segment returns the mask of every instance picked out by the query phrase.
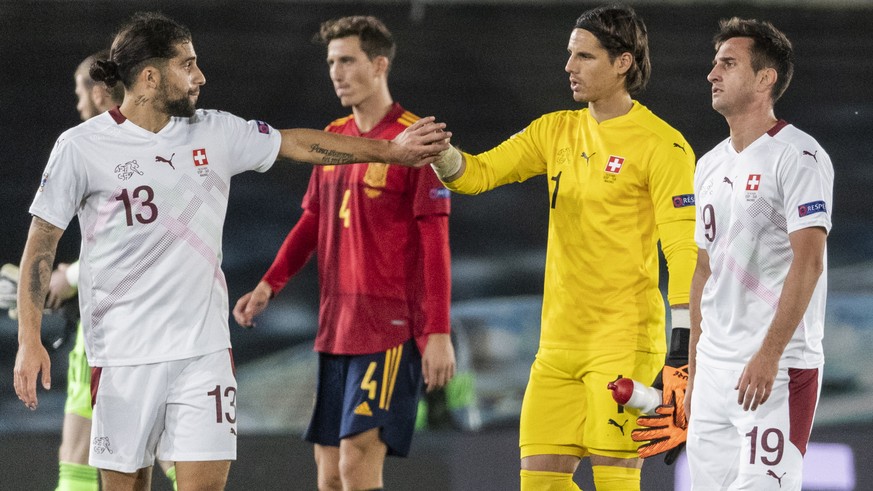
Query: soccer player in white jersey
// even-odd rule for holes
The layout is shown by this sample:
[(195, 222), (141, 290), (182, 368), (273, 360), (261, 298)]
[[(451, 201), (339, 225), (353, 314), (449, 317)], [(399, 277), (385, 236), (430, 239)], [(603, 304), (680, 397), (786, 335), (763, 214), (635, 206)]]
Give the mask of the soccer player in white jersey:
[(823, 362), (822, 342), (826, 292), (826, 239), (831, 227), (833, 168), (828, 155), (812, 137), (774, 115), (774, 105), (789, 84), (793, 70), (793, 50), (790, 41), (769, 22), (734, 18), (722, 21), (714, 40), (717, 53), (708, 79), (712, 86), (712, 107), (726, 118), (731, 135), (699, 160), (695, 178), (697, 217), (695, 237), (699, 250), (690, 303), (692, 321), (686, 406), (690, 414), (687, 447), (693, 489), (801, 490), (802, 465), (820, 392)]
[(154, 458), (175, 461), (179, 489), (223, 489), (236, 451), (236, 385), (229, 342), (227, 289), (221, 267), (221, 241), (231, 176), (247, 170), (267, 171), (277, 157), (316, 164), (344, 164), (363, 161), (426, 164), (448, 146), (449, 133), (428, 117), (413, 124), (392, 141), (363, 139), (306, 129), (276, 130), (261, 121), (246, 121), (225, 112), (194, 109), (205, 78), (198, 65), (189, 29), (160, 14), (139, 12), (117, 33), (108, 58), (92, 65), (91, 77), (110, 86), (122, 81), (126, 92), (121, 107), (93, 118), (62, 134), (54, 147), (30, 211), (33, 218), (22, 260), (19, 294), (19, 345), (14, 372), (14, 386), (19, 397), (31, 410), (37, 407), (36, 383), (39, 377), (45, 390), (50, 386), (50, 359), (40, 340), (41, 318), (58, 240), (75, 213), (82, 231), (79, 292), (81, 314), (92, 378), (93, 415), (89, 464), (99, 468), (104, 490), (149, 489)]

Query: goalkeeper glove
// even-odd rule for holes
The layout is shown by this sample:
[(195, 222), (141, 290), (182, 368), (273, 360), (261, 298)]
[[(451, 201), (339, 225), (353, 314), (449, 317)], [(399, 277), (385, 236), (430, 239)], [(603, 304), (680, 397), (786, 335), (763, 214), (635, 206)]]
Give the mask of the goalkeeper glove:
[[(640, 457), (645, 458), (665, 452), (665, 462), (668, 466), (675, 462), (684, 447), (687, 434), (687, 419), (684, 406), (685, 394), (688, 378), (688, 348), (690, 333), (690, 323), (687, 310), (672, 310), (673, 328), (671, 335), (671, 345), (664, 367), (653, 384), (654, 388), (662, 390), (662, 405), (653, 416), (642, 416), (636, 421), (642, 428), (632, 431), (633, 441), (648, 442), (637, 449)], [(662, 406), (672, 406), (668, 410)]]

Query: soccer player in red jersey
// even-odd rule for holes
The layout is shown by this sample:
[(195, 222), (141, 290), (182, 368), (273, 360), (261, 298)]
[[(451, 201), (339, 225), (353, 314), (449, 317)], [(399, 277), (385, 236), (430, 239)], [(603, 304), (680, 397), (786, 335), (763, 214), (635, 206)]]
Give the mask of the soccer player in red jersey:
[[(319, 489), (382, 489), (385, 454), (405, 456), (410, 448), (422, 378), (429, 391), (444, 386), (454, 374), (455, 360), (449, 332), (450, 260), (448, 237), (449, 193), (430, 170), (373, 163), (361, 163), (345, 166), (315, 168), (302, 204), (303, 214), (282, 245), (272, 265), (256, 288), (239, 299), (232, 313), (241, 326), (252, 326), (253, 320), (317, 250), (320, 286), (320, 320), (314, 348), (319, 354), (319, 375), (316, 405), (305, 438), (314, 443)], [(352, 114), (328, 124), (327, 132), (390, 140), (419, 118), (393, 101), (386, 83), (395, 51), (392, 35), (382, 22), (373, 17), (353, 16), (324, 22), (316, 39), (327, 45), (327, 61), (333, 85), (343, 107), (352, 107)]]

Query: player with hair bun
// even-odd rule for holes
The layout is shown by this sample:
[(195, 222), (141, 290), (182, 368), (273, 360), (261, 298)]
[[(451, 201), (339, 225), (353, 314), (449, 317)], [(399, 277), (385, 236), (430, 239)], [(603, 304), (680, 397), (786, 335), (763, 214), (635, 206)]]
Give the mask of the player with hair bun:
[(135, 14), (116, 34), (108, 60), (92, 65), (91, 78), (112, 85), (121, 82), (126, 92), (121, 105), (62, 133), (53, 149), (30, 211), (33, 217), (21, 263), (21, 281), (18, 295), (19, 345), (14, 368), (14, 384), (17, 395), (28, 408), (37, 409), (37, 379), (46, 390), (50, 387), (50, 358), (40, 339), (41, 320), (58, 241), (74, 215), (78, 215), (82, 238), (78, 292), (86, 352), (91, 369), (93, 414), (89, 463), (99, 469), (104, 490), (148, 489), (155, 458), (175, 462), (179, 489), (223, 489), (236, 451), (236, 385), (228, 325), (227, 285), (221, 267), (223, 229), (232, 176), (248, 170), (267, 171), (277, 158), (319, 165), (341, 165), (357, 162), (400, 162), (410, 165), (426, 165), (448, 146), (449, 133), (428, 117), (411, 124), (391, 141), (358, 138), (308, 129), (277, 130), (262, 121), (247, 121), (222, 111), (195, 109), (204, 81), (189, 29), (162, 14), (147, 12)]

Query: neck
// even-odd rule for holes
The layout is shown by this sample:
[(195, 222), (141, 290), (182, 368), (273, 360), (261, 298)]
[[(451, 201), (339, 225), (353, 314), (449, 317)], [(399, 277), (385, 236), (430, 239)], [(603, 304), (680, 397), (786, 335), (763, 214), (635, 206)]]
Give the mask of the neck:
[(154, 133), (158, 132), (170, 122), (170, 116), (164, 112), (156, 109), (154, 100), (143, 95), (139, 94), (125, 94), (125, 97), (120, 107), (121, 113), (130, 121), (140, 127)]
[(633, 108), (633, 100), (627, 92), (619, 91), (608, 98), (595, 101), (590, 101), (588, 105), (589, 111), (592, 116), (598, 123), (627, 114)]
[(393, 104), (393, 101), (386, 85), (383, 89), (375, 93), (359, 104), (352, 107), (354, 118), (358, 128), (361, 133), (366, 133), (372, 130), (385, 116), (390, 110)]
[(736, 152), (741, 152), (773, 127), (778, 121), (774, 113), (772, 105), (768, 105), (725, 116), (730, 129), (731, 144)]

